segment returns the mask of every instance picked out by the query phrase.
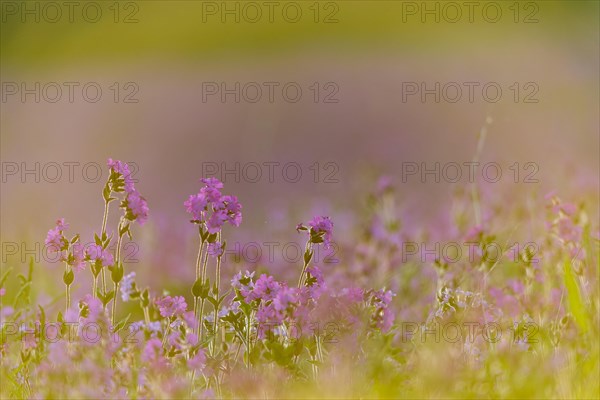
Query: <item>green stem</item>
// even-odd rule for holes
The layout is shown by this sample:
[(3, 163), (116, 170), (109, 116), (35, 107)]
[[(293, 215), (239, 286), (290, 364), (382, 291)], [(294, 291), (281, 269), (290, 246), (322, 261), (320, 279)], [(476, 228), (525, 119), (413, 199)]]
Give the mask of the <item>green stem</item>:
[(117, 296), (119, 285), (118, 283), (114, 283), (114, 294), (112, 308), (112, 315), (111, 320), (113, 327), (115, 323), (116, 310), (117, 298)]
[(150, 321), (148, 307), (143, 307), (144, 317), (146, 325), (147, 326), (148, 326)]
[(250, 355), (252, 350), (251, 335), (251, 323), (252, 317), (250, 314), (247, 319), (247, 323), (246, 342), (246, 349), (247, 353), (246, 358), (246, 365), (248, 369), (251, 368)]
[(170, 318), (168, 319), (167, 320), (167, 327), (165, 333), (163, 337), (162, 343), (163, 349), (166, 343), (166, 342), (171, 330), (171, 324), (172, 322)]
[[(199, 312), (198, 325), (198, 337), (199, 341), (201, 341), (204, 328), (204, 324), (202, 322), (203, 318), (204, 310), (205, 299), (202, 299), (200, 304), (201, 304)], [(206, 251), (202, 269), (202, 273), (201, 276), (202, 282), (204, 282), (206, 278), (206, 274), (208, 259), (208, 251)]]
[(92, 284), (93, 284), (92, 288), (92, 292), (93, 298), (96, 298), (97, 296), (97, 278), (94, 274), (93, 276), (93, 280)]
[(70, 285), (66, 285), (66, 304), (65, 313), (69, 310), (71, 301), (70, 300)]
[[(65, 295), (66, 295), (65, 314), (66, 316), (66, 312), (69, 310), (71, 303), (70, 288), (70, 284), (66, 285), (66, 291)], [(65, 273), (69, 273), (70, 269), (70, 268), (67, 262), (65, 262)]]
[[(215, 288), (216, 288), (215, 297), (218, 304), (219, 299), (220, 285), (221, 261), (221, 256), (217, 257), (216, 275), (216, 279)], [(216, 342), (218, 322), (218, 310), (219, 312), (217, 305), (214, 308), (214, 313), (213, 330), (214, 334), (213, 339), (213, 352), (216, 353)], [(221, 239), (221, 235), (219, 232), (218, 237), (219, 244)]]
[(203, 315), (204, 313), (204, 309), (205, 299), (201, 299), (200, 303), (199, 316), (197, 322), (197, 327), (198, 337), (199, 341), (201, 341), (203, 333), (204, 328), (204, 324), (202, 324)]
[[(102, 228), (101, 233), (100, 240), (104, 241), (104, 237), (106, 232), (106, 227), (109, 210), (109, 202), (105, 200), (105, 205), (103, 217)], [(106, 269), (102, 268), (102, 277), (103, 291), (105, 295), (106, 293), (106, 285), (105, 270)], [(109, 195), (112, 194), (112, 190)]]
[[(200, 241), (199, 250), (197, 255), (196, 266), (196, 283), (200, 277), (201, 267), (203, 254), (205, 243), (201, 236), (202, 228), (200, 225), (198, 229), (199, 231), (199, 235)], [(194, 314), (195, 318), (198, 318), (198, 298), (194, 296)], [(200, 328), (200, 323), (198, 320), (196, 331), (197, 334), (199, 334)], [(204, 279), (202, 279), (203, 284)]]
[[(304, 261), (303, 269), (302, 270), (299, 281), (298, 282), (298, 288), (302, 288), (301, 287), (303, 283), (305, 274), (306, 274), (306, 270), (309, 264), (308, 262)], [(310, 239), (308, 240), (305, 246), (305, 250), (304, 254), (311, 248)]]
[[(119, 235), (117, 245), (115, 265), (115, 268), (119, 268), (120, 264), (121, 250), (122, 240), (123, 236), (120, 231), (121, 231), (123, 219), (120, 219), (118, 227)], [(112, 309), (112, 313), (111, 320), (113, 325), (114, 325), (116, 314), (116, 308), (118, 296), (118, 288), (119, 284), (116, 282), (114, 282), (114, 291)]]

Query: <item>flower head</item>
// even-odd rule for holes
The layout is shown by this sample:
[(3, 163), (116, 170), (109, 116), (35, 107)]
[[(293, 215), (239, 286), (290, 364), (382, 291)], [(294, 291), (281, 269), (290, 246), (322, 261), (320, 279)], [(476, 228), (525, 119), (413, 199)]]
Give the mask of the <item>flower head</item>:
[(383, 289), (371, 293), (370, 303), (375, 309), (372, 319), (375, 324), (381, 331), (386, 332), (390, 329), (393, 323), (395, 316), (390, 306), (392, 300), (395, 295), (392, 291)]
[(86, 247), (86, 254), (90, 261), (95, 262), (100, 261), (102, 266), (110, 266), (114, 265), (114, 259), (113, 254), (109, 251), (102, 248), (102, 246), (95, 244)]
[(132, 190), (134, 191), (129, 192), (123, 205), (126, 210), (126, 218), (131, 221), (137, 221), (141, 226), (145, 223), (148, 217), (149, 209), (146, 200), (136, 190)]
[(121, 297), (124, 302), (130, 301), (130, 295), (134, 292), (135, 284), (134, 280), (136, 275), (135, 272), (131, 272), (123, 277), (122, 281), (120, 285)]
[(233, 288), (238, 290), (243, 297), (248, 301), (252, 301), (247, 299), (254, 288), (254, 284), (253, 279), (255, 272), (251, 272), (247, 271), (244, 274), (240, 271), (235, 275), (231, 281), (231, 284)]
[(227, 214), (222, 210), (216, 210), (206, 222), (206, 226), (209, 233), (213, 234), (219, 232), (224, 224), (227, 220)]
[(203, 349), (200, 348), (195, 355), (188, 360), (187, 363), (188, 368), (192, 370), (200, 370), (204, 368), (206, 364), (206, 357), (204, 353)]
[(262, 274), (257, 280), (251, 293), (250, 292), (248, 298), (250, 301), (255, 300), (269, 301), (274, 299), (281, 288), (281, 284), (272, 277), (265, 274)]
[(161, 316), (166, 318), (176, 316), (183, 315), (187, 309), (187, 305), (184, 298), (181, 296), (177, 296), (173, 297), (169, 296), (166, 296), (161, 299), (156, 301), (156, 305), (158, 306)]
[(81, 271), (85, 269), (85, 262), (86, 258), (85, 249), (83, 245), (79, 243), (72, 244), (72, 250), (66, 259), (67, 263), (77, 271)]
[(333, 223), (328, 216), (315, 216), (306, 226), (302, 224), (298, 224), (296, 228), (297, 231), (307, 231), (310, 236), (310, 242), (314, 244), (323, 243), (326, 249), (330, 247), (331, 243), (333, 228)]
[(216, 189), (220, 189), (224, 186), (222, 182), (216, 178), (212, 177), (208, 178), (204, 178), (200, 179), (200, 182), (204, 183), (207, 187), (215, 188)]
[(241, 205), (236, 196), (222, 195), (220, 189), (223, 188), (223, 184), (215, 178), (205, 178), (200, 180), (205, 184), (197, 194), (191, 195), (184, 203), (187, 212), (192, 215), (192, 222), (200, 224), (204, 223), (209, 233), (213, 234), (220, 231), (223, 225), (227, 222), (234, 226), (239, 226), (242, 220)]
[(112, 173), (116, 174), (112, 179), (113, 190), (118, 192), (124, 190), (127, 194), (135, 191), (134, 183), (131, 174), (131, 172), (127, 163), (109, 158), (107, 163)]
[(213, 243), (209, 243), (207, 249), (208, 254), (213, 257), (217, 258), (222, 256), (224, 252), (224, 244), (223, 244), (219, 242), (215, 242)]
[(323, 274), (319, 267), (314, 265), (310, 265), (312, 266), (307, 267), (307, 278), (304, 284), (308, 287), (309, 293), (312, 298), (318, 298), (321, 294), (327, 290), (327, 287), (324, 280)]
[(57, 252), (68, 249), (68, 240), (64, 236), (62, 232), (69, 228), (69, 224), (65, 222), (64, 218), (56, 220), (56, 226), (48, 231), (47, 236), (45, 240), (45, 244), (51, 252)]

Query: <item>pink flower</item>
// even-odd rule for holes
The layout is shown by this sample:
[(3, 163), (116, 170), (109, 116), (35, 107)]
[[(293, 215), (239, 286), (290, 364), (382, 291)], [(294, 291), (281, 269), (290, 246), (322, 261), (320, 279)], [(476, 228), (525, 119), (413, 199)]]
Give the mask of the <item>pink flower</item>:
[(240, 271), (235, 275), (231, 281), (231, 284), (233, 288), (237, 289), (247, 302), (253, 301), (249, 297), (251, 293), (254, 288), (254, 284), (253, 279), (255, 272), (251, 272), (247, 271), (244, 274)]
[(200, 182), (204, 183), (207, 187), (215, 188), (216, 189), (220, 189), (224, 187), (223, 183), (216, 178), (212, 177), (208, 178), (204, 178), (200, 179)]
[(75, 270), (79, 272), (85, 269), (85, 249), (83, 245), (79, 243), (75, 243), (72, 247), (72, 251), (67, 260), (67, 263), (72, 266)]
[(364, 290), (360, 288), (355, 287), (353, 288), (343, 288), (340, 293), (340, 296), (345, 298), (348, 303), (358, 303), (363, 301), (364, 297)]
[(186, 211), (192, 215), (194, 220), (203, 221), (203, 214), (207, 207), (208, 203), (205, 197), (200, 194), (196, 194), (194, 195), (190, 195), (187, 201), (184, 202), (184, 206), (186, 207)]
[(68, 229), (69, 228), (69, 224), (65, 222), (65, 218), (61, 218), (56, 221), (56, 226), (59, 230), (60, 231), (64, 231)]
[(267, 276), (266, 274), (262, 274), (255, 283), (253, 289), (251, 293), (249, 293), (248, 300), (250, 301), (259, 299), (264, 301), (273, 300), (276, 296), (282, 285), (271, 276)]
[(93, 297), (88, 293), (79, 303), (82, 315), (84, 322), (98, 322), (99, 318), (104, 314), (104, 309), (102, 303), (99, 299)]
[(161, 315), (166, 318), (181, 315), (186, 312), (187, 306), (185, 299), (181, 296), (177, 296), (173, 297), (167, 296), (155, 302), (158, 307)]
[(307, 278), (305, 284), (308, 288), (310, 296), (314, 299), (317, 299), (323, 292), (327, 290), (327, 287), (324, 280), (323, 274), (319, 267), (314, 265), (312, 265), (307, 268)]
[(302, 231), (306, 231), (310, 236), (310, 242), (315, 244), (322, 243), (326, 249), (330, 247), (333, 230), (333, 224), (329, 217), (325, 216), (315, 216), (306, 226), (302, 224), (297, 224), (296, 229), (298, 232)]
[(68, 229), (69, 224), (65, 222), (64, 218), (56, 220), (56, 226), (48, 231), (47, 236), (45, 240), (45, 244), (51, 252), (58, 252), (67, 249), (69, 244), (67, 239), (63, 235), (64, 230)]
[(227, 220), (227, 214), (222, 210), (216, 210), (206, 222), (206, 226), (209, 233), (213, 234), (220, 231), (223, 225)]
[(187, 361), (187, 365), (189, 369), (196, 370), (200, 370), (204, 368), (206, 364), (206, 357), (204, 353), (203, 349), (199, 349), (197, 353)]
[(223, 252), (224, 252), (224, 248), (223, 244), (219, 242), (214, 242), (216, 243), (209, 243), (207, 249), (208, 254), (211, 256), (216, 258), (222, 256)]
[(237, 227), (241, 224), (242, 220), (242, 214), (241, 212), (242, 206), (239, 202), (236, 196), (231, 196), (227, 195), (222, 197), (221, 201), (222, 201), (224, 208), (226, 212), (227, 220), (230, 224)]
[(239, 226), (242, 220), (241, 205), (236, 197), (227, 195), (223, 196), (220, 190), (223, 186), (221, 182), (215, 178), (206, 178), (200, 180), (206, 185), (200, 189), (199, 194), (190, 195), (188, 199), (184, 204), (186, 211), (192, 215), (192, 222), (197, 223), (205, 223), (209, 233), (213, 234), (220, 231), (225, 222), (228, 222), (234, 226)]
[(128, 164), (117, 160), (113, 160), (109, 158), (107, 163), (110, 169), (116, 173), (121, 175), (124, 181), (124, 188), (125, 192), (130, 193), (135, 191), (134, 184)]
[(6, 293), (6, 289), (4, 288), (0, 288), (0, 297), (4, 296)]
[(392, 326), (395, 316), (390, 307), (391, 301), (395, 295), (391, 290), (386, 291), (382, 289), (371, 294), (371, 304), (375, 307), (375, 311), (373, 315), (373, 319), (377, 327), (383, 332), (387, 332)]
[(100, 261), (103, 266), (110, 266), (114, 265), (114, 259), (113, 254), (109, 251), (103, 248), (99, 245), (94, 244), (87, 247), (86, 252), (87, 255), (92, 262)]
[(136, 190), (132, 190), (134, 191), (129, 192), (126, 199), (124, 203), (126, 208), (126, 218), (132, 221), (137, 221), (141, 226), (145, 223), (148, 218), (149, 209), (146, 201)]
[(157, 366), (166, 366), (167, 363), (164, 357), (162, 343), (158, 338), (152, 338), (146, 342), (144, 349), (142, 353), (142, 360), (147, 363), (153, 364)]
[(582, 228), (578, 226), (569, 218), (564, 217), (560, 219), (557, 224), (557, 232), (560, 238), (565, 241), (578, 242), (580, 241), (582, 232)]

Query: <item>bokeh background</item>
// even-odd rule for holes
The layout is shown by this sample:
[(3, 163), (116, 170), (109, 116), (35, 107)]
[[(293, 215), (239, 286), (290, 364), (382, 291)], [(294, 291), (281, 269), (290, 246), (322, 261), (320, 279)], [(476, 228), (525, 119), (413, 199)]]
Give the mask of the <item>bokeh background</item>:
[[(234, 169), (235, 163), (299, 163), (303, 175), (299, 182), (287, 182), (276, 167), (274, 183), (268, 180), (266, 166), (258, 183), (225, 175), (225, 192), (237, 195), (245, 208), (243, 228), (229, 234), (230, 241), (299, 241), (294, 226), (318, 213), (332, 215), (339, 241), (349, 237), (358, 229), (367, 194), (373, 191), (380, 175), (390, 176), (413, 224), (434, 223), (448, 206), (458, 184), (414, 177), (402, 183), (402, 163), (469, 162), (476, 155), (479, 131), (485, 125), (488, 133), (480, 157), (481, 162), (498, 162), (504, 177), (495, 187), (509, 187), (508, 205), (521, 201), (518, 192), (536, 193), (539, 198), (551, 190), (572, 193), (598, 190), (599, 146), (599, 6), (597, 1), (478, 2), (471, 18), (462, 2), (455, 2), (463, 15), (454, 22), (455, 10), (445, 2), (359, 1), (314, 2), (310, 1), (276, 2), (272, 17), (263, 2), (144, 1), (132, 2), (77, 2), (72, 15), (60, 1), (61, 17), (44, 2), (2, 2), (1, 57), (2, 102), (0, 116), (2, 175), (0, 232), (3, 244), (3, 265), (22, 266), (59, 216), (71, 221), (71, 230), (91, 239), (100, 228), (103, 207), (101, 191), (107, 172), (94, 183), (95, 169), (82, 170), (85, 164), (103, 165), (109, 157), (134, 163), (138, 189), (148, 200), (152, 215), (146, 227), (134, 229), (136, 269), (142, 283), (170, 282), (193, 275), (195, 235), (182, 204), (189, 194), (196, 192), (208, 162)], [(499, 102), (486, 101), (478, 88), (473, 103), (465, 95), (454, 104), (443, 97), (437, 103), (430, 94), (423, 103), (416, 94), (403, 101), (403, 86), (407, 82), (425, 82), (429, 88), (451, 82), (497, 83), (504, 90)], [(265, 92), (257, 103), (216, 95), (203, 99), (207, 82), (227, 85), (276, 82), (275, 100), (269, 101)], [(55, 91), (22, 97), (22, 84), (31, 89), (37, 81), (43, 86), (54, 81), (63, 88), (61, 99), (51, 103)], [(291, 81), (303, 88), (302, 98), (296, 103), (284, 100), (280, 88)], [(85, 101), (81, 88), (91, 82), (103, 89), (98, 102)], [(524, 163), (535, 162), (537, 183), (523, 183)], [(523, 174), (516, 185), (509, 167), (518, 161)], [(55, 183), (52, 163), (62, 164), (61, 176)], [(77, 82), (72, 103), (65, 82)], [(524, 101), (532, 86), (538, 89), (531, 104)], [(516, 81), (521, 92), (516, 102), (511, 87)], [(18, 252), (5, 250), (8, 243), (18, 243)], [(75, 162), (73, 179), (64, 163)], [(320, 91), (316, 103), (313, 98), (315, 81)], [(321, 174), (314, 180), (315, 162)], [(253, 22), (257, 8), (263, 15)], [(39, 171), (23, 175), (25, 168)]]

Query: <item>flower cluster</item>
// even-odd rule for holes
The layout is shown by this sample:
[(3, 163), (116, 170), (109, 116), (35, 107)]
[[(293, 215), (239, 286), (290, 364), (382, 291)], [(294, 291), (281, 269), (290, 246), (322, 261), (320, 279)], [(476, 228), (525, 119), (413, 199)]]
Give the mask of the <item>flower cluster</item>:
[(65, 218), (61, 218), (56, 221), (56, 226), (48, 231), (47, 236), (45, 240), (45, 244), (50, 252), (57, 252), (62, 251), (68, 249), (69, 241), (64, 237), (63, 232), (69, 228), (69, 224), (65, 222)]
[(193, 223), (201, 224), (205, 224), (209, 233), (213, 234), (219, 232), (224, 224), (227, 222), (236, 227), (240, 225), (242, 220), (241, 205), (236, 196), (222, 195), (220, 190), (224, 186), (217, 178), (204, 178), (200, 180), (205, 186), (200, 189), (199, 193), (189, 196), (188, 200), (184, 202), (187, 212), (191, 214)]
[(297, 231), (306, 231), (309, 235), (309, 239), (310, 243), (317, 244), (322, 243), (327, 250), (331, 245), (331, 241), (333, 233), (333, 223), (328, 216), (316, 216), (310, 221), (306, 225), (302, 224), (298, 224), (296, 228)]
[(177, 296), (173, 297), (169, 296), (166, 296), (156, 301), (156, 305), (158, 306), (160, 313), (162, 317), (169, 318), (175, 316), (180, 316), (184, 314), (187, 309), (187, 305), (185, 299), (181, 296)]
[(125, 218), (130, 221), (136, 221), (142, 226), (148, 218), (149, 210), (146, 200), (140, 194), (135, 187), (131, 172), (127, 163), (108, 158), (108, 164), (111, 172), (107, 186), (112, 191), (118, 193), (125, 192), (126, 196), (121, 203), (121, 207), (125, 210)]

